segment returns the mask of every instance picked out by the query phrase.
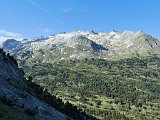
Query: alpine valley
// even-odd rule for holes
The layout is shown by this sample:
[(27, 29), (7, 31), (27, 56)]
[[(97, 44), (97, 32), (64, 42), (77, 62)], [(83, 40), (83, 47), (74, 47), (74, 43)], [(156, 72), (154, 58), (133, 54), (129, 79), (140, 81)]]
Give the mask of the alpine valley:
[[(24, 39), (20, 41), (13, 39), (9, 39), (2, 43), (2, 48), (17, 59), (19, 66), (16, 70), (22, 68), (25, 73), (25, 78), (29, 78), (32, 79), (32, 83), (44, 88), (46, 92), (52, 96), (62, 99), (61, 104), (64, 103), (63, 108), (65, 105), (76, 106), (76, 113), (71, 114), (73, 110), (67, 112), (57, 108), (61, 113), (55, 115), (59, 114), (64, 117), (68, 116), (72, 119), (85, 119), (83, 118), (94, 119), (91, 115), (97, 119), (108, 120), (155, 120), (160, 119), (160, 40), (153, 37), (141, 31), (135, 32), (129, 31), (125, 31), (121, 33), (114, 30), (108, 33), (102, 32), (97, 33), (92, 30), (90, 31), (76, 31), (68, 33), (65, 32), (49, 36), (30, 39)], [(35, 96), (39, 96), (40, 93), (36, 93), (36, 87), (33, 86), (35, 91), (30, 95)], [(44, 103), (37, 103), (46, 108), (46, 112), (48, 109)], [(30, 98), (33, 102), (36, 100), (30, 97)], [(19, 94), (21, 93), (17, 92), (15, 93)]]

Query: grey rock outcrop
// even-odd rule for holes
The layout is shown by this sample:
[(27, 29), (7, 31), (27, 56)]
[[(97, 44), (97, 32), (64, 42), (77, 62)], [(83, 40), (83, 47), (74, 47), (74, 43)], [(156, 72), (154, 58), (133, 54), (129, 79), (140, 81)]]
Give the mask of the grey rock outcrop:
[[(41, 101), (33, 96), (27, 92), (27, 87), (28, 87), (25, 82), (26, 82), (26, 78), (25, 80), (23, 72), (22, 70), (18, 68), (17, 64), (8, 56), (6, 56), (4, 52), (0, 49), (0, 98), (1, 102), (5, 103), (10, 106), (18, 108), (22, 110), (27, 114), (39, 120), (66, 120), (67, 118), (67, 116), (58, 111), (51, 107), (47, 104)], [(21, 117), (23, 116), (17, 116), (17, 118)]]

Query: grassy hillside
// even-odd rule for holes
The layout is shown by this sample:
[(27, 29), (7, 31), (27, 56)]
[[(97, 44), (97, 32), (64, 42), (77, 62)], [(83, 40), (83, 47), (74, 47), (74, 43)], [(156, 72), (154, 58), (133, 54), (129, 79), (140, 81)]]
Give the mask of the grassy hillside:
[(65, 60), (55, 63), (49, 64), (51, 63), (30, 63), (28, 67), (21, 63), (21, 65), (25, 70), (27, 72), (26, 76), (32, 76), (35, 82), (46, 88), (50, 93), (55, 95), (61, 98), (65, 101), (69, 101), (71, 103), (84, 110), (89, 114), (95, 116), (99, 119), (113, 120), (118, 119), (124, 119), (128, 120), (133, 119), (152, 120), (160, 118), (160, 58), (155, 56), (150, 56), (152, 57), (140, 58), (124, 59), (116, 61), (108, 61), (101, 59), (92, 59), (70, 60)]

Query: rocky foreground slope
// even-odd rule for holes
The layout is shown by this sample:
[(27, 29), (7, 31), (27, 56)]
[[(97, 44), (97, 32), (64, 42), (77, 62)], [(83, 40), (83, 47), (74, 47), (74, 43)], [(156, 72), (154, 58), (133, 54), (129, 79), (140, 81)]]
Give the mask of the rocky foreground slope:
[(50, 95), (46, 90), (32, 82), (30, 76), (27, 80), (24, 76), (24, 73), (22, 69), (18, 68), (18, 66), (17, 62), (13, 57), (8, 54), (6, 55), (4, 51), (0, 48), (0, 119), (5, 120), (15, 120), (13, 119), (20, 120), (30, 120), (34, 119), (43, 120), (58, 120), (77, 119), (94, 119), (92, 118), (81, 111), (77, 110), (77, 108), (68, 103), (64, 104), (61, 100), (56, 98), (56, 97)]

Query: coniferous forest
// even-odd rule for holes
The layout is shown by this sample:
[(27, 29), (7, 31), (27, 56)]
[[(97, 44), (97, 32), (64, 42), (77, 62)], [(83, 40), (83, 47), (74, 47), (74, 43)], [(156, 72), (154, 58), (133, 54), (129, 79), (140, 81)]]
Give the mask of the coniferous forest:
[(30, 65), (26, 66), (21, 61), (20, 65), (24, 68), (27, 73), (26, 76), (32, 76), (34, 82), (45, 88), (51, 94), (56, 96), (60, 98), (67, 104), (72, 104), (76, 105), (78, 109), (80, 109), (88, 114), (93, 116), (99, 119), (114, 120), (118, 119), (127, 120), (138, 119), (147, 120), (160, 119), (160, 63), (160, 58), (155, 55), (154, 56), (139, 58), (131, 58), (123, 59), (115, 61), (109, 61), (102, 59), (93, 59), (95, 58), (87, 59), (61, 60), (61, 61), (53, 63), (34, 64), (34, 60)]

